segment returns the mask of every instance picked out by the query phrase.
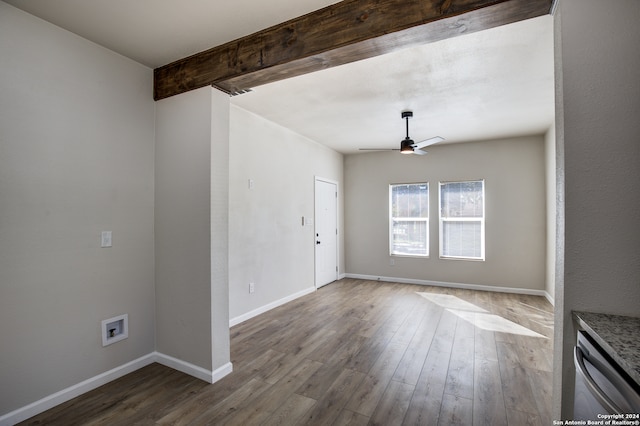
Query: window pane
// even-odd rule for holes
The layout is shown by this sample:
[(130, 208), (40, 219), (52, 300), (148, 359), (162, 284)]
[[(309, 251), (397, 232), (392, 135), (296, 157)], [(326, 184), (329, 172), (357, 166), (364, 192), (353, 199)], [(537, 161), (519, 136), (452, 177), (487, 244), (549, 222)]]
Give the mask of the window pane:
[(481, 234), (482, 230), (482, 226), (481, 222), (471, 221), (444, 221), (442, 228), (442, 255), (450, 257), (463, 257), (482, 258), (482, 239)]
[(392, 185), (392, 217), (417, 217), (428, 218), (428, 184), (410, 184), (408, 185)]
[(398, 255), (428, 256), (428, 183), (417, 183), (413, 184), (398, 184), (390, 186), (390, 216), (389, 220), (390, 232), (390, 253)]
[(416, 221), (409, 220), (407, 221), (401, 221), (393, 220), (392, 229), (392, 254), (405, 255), (414, 255), (425, 256), (428, 254), (427, 249), (427, 236), (428, 222), (424, 220)]
[(468, 258), (484, 260), (484, 180), (478, 181), (450, 182), (440, 183), (440, 256), (452, 258)]
[(468, 182), (454, 182), (441, 184), (441, 215), (446, 218), (453, 217), (483, 217), (483, 181), (472, 181)]

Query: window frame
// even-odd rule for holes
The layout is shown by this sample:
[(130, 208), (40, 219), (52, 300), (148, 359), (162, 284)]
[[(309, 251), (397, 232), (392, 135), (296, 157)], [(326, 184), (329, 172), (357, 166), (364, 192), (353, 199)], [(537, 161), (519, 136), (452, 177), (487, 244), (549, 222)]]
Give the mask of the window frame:
[[(429, 237), (430, 239), (430, 207), (429, 182), (411, 182), (407, 183), (395, 183), (389, 184), (388, 222), (389, 240), (389, 255), (395, 257), (404, 257), (429, 258), (430, 250), (429, 248), (430, 244)], [(393, 188), (399, 186), (409, 186), (412, 185), (422, 185), (426, 186), (427, 192), (427, 205), (425, 210), (427, 215), (426, 217), (411, 217), (413, 216), (404, 217), (400, 216), (396, 217), (393, 216)], [(394, 231), (393, 227), (394, 221), (414, 221), (425, 222), (425, 229), (426, 233), (425, 240), (425, 254), (394, 253)]]
[[(439, 258), (449, 260), (486, 261), (486, 255), (485, 227), (486, 219), (486, 187), (484, 179), (468, 179), (470, 180), (446, 181), (440, 181), (438, 190), (439, 232)], [(471, 183), (474, 182), (482, 182), (482, 217), (460, 216), (451, 218), (443, 216), (443, 187), (448, 184), (463, 183)], [(445, 233), (444, 232), (444, 222), (473, 222), (480, 223), (480, 256), (465, 256), (457, 255), (455, 256), (443, 254)]]

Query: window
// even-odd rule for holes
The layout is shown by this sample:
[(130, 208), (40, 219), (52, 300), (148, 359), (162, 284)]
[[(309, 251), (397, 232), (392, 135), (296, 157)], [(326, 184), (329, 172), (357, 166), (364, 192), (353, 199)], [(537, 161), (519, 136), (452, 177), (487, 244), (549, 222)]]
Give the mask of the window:
[(428, 183), (417, 183), (415, 184), (398, 184), (390, 185), (390, 255), (428, 256), (428, 212), (429, 208)]
[(485, 256), (484, 239), (485, 235), (484, 226), (484, 180), (453, 182), (440, 182), (440, 258), (450, 258), (484, 260)]

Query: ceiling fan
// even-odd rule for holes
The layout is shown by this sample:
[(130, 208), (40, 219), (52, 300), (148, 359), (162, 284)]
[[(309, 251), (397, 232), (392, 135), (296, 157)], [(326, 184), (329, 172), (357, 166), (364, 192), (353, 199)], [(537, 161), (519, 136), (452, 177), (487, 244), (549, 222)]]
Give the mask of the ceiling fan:
[(408, 121), (413, 115), (413, 111), (403, 111), (400, 116), (406, 120), (406, 137), (401, 141), (401, 145), (399, 149), (389, 148), (390, 149), (368, 148), (360, 148), (360, 150), (371, 150), (375, 151), (384, 150), (390, 150), (399, 151), (403, 154), (410, 154), (425, 155), (428, 153), (421, 149), (430, 145), (444, 141), (444, 138), (438, 136), (427, 139), (420, 142), (416, 143), (409, 137), (409, 126)]

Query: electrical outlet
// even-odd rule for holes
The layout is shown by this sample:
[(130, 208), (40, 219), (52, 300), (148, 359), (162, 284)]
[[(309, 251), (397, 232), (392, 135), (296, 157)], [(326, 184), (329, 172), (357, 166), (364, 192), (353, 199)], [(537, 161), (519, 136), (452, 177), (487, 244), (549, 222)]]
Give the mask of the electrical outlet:
[(250, 282), (249, 285), (249, 293), (252, 294), (255, 292), (255, 284), (252, 282)]

